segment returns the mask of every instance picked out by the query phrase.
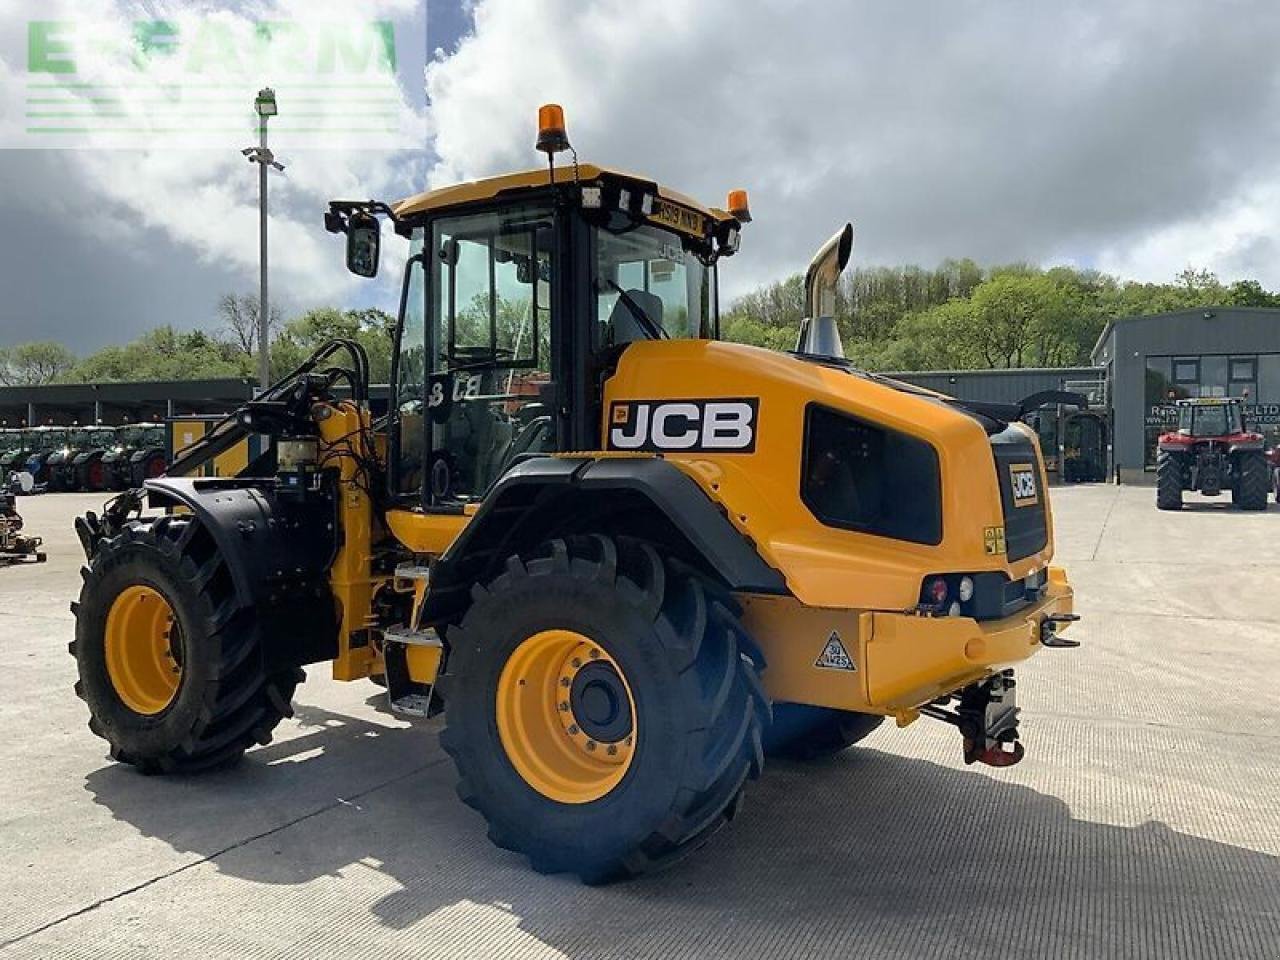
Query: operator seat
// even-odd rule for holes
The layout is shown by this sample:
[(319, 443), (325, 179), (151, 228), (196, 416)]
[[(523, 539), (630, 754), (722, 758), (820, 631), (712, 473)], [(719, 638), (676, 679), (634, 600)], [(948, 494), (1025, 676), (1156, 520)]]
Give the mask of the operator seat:
[(653, 339), (652, 335), (633, 314), (633, 308), (627, 303), (628, 299), (641, 310), (656, 328), (662, 329), (663, 319), (663, 300), (656, 295), (639, 289), (627, 289), (625, 296), (620, 295), (612, 308), (608, 323), (609, 333), (608, 342), (612, 345), (622, 345), (637, 341)]

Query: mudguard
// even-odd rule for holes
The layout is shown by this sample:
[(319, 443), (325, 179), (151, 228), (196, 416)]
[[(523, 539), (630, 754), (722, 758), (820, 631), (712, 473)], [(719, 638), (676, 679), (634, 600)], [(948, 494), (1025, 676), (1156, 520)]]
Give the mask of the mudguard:
[(766, 594), (787, 594), (783, 575), (765, 562), (748, 538), (735, 528), (721, 509), (690, 477), (666, 460), (655, 457), (596, 458), (535, 457), (524, 461), (507, 472), (488, 494), (479, 510), (434, 566), (424, 612), (430, 620), (446, 620), (465, 605), (472, 585), (492, 578), (511, 554), (530, 549), (550, 538), (590, 532), (632, 535), (663, 542), (676, 556), (718, 578), (730, 590)]
[(151, 507), (182, 507), (190, 511), (210, 533), (222, 554), (241, 605), (255, 607), (270, 666), (292, 666), (332, 659), (337, 656), (340, 615), (329, 585), (329, 575), (338, 547), (338, 503), (331, 481), (304, 496), (278, 495), (273, 480), (161, 478), (144, 483)]

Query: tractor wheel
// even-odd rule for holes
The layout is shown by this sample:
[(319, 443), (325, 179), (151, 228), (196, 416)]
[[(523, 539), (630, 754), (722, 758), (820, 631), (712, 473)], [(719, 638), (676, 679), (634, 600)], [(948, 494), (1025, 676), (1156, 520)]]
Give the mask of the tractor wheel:
[(442, 686), (448, 707), (441, 742), (459, 770), (458, 796), (487, 819), (491, 841), (525, 855), (540, 873), (571, 872), (590, 884), (629, 877), (669, 863), (701, 845), (736, 813), (745, 781), (763, 769), (762, 738), (771, 710), (758, 678), (764, 660), (739, 621), (733, 597), (645, 541), (589, 536), (550, 541), (528, 558), (510, 557), (503, 575), (473, 590), (473, 601), (459, 625), (446, 632), (451, 654)]
[(834, 755), (859, 742), (879, 727), (884, 720), (883, 716), (787, 703), (774, 705), (773, 723), (764, 744), (766, 756), (805, 761), (815, 760)]
[(1239, 454), (1236, 459), (1237, 480), (1233, 490), (1233, 501), (1240, 509), (1250, 511), (1266, 510), (1269, 478), (1267, 461), (1261, 452), (1252, 451)]
[(1180, 461), (1177, 456), (1161, 449), (1157, 454), (1157, 508), (1163, 510), (1179, 510), (1182, 506), (1183, 473)]
[(90, 706), (89, 729), (109, 742), (112, 759), (137, 766), (144, 773), (191, 773), (223, 766), (238, 760), (250, 745), (270, 742), (272, 729), (291, 712), (290, 700), (304, 673), (295, 667), (269, 675), (263, 667), (261, 631), (252, 610), (240, 606), (227, 568), (210, 535), (196, 520), (167, 517), (129, 525), (119, 536), (103, 542), (83, 574), (80, 600), (71, 607), (77, 618), (76, 639), (69, 645), (80, 672), (75, 692)]

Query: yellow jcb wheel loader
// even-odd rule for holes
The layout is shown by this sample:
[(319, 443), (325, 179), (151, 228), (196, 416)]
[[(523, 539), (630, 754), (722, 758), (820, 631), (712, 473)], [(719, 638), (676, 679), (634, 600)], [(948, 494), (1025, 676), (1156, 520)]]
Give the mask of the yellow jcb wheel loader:
[[(848, 747), (890, 716), (901, 726), (927, 715), (958, 727), (965, 760), (1004, 766), (1021, 758), (1012, 668), (1044, 646), (1072, 646), (1058, 631), (1075, 618), (1066, 574), (1054, 566), (1051, 516), (1037, 439), (1019, 420), (1036, 405), (1072, 398), (1045, 394), (1018, 405), (969, 404), (857, 370), (844, 359), (831, 315), (835, 284), (852, 251), (850, 226), (821, 248), (806, 277), (810, 315), (791, 354), (720, 342), (716, 278), (750, 216), (744, 191), (714, 209), (643, 178), (584, 163), (555, 165), (568, 143), (560, 110), (543, 108), (538, 141), (548, 167), (437, 189), (397, 203), (334, 201), (325, 217), (328, 230), (345, 235), (349, 270), (376, 275), (383, 218), (408, 242), (388, 413), (375, 420), (370, 411), (367, 357), (357, 343), (336, 340), (208, 433), (158, 477), (76, 521), (88, 558), (76, 614), (77, 689), (114, 758), (148, 772), (188, 773), (225, 765), (270, 738), (308, 664), (330, 660), (334, 679), (380, 682), (396, 712), (418, 718), (445, 711), (441, 743), (458, 767), (460, 798), (483, 814), (496, 844), (526, 854), (538, 871), (571, 871), (590, 883), (638, 874), (689, 852), (735, 815), (744, 787), (773, 752), (807, 757)], [(270, 450), (235, 478), (187, 477), (251, 432), (271, 437)]]

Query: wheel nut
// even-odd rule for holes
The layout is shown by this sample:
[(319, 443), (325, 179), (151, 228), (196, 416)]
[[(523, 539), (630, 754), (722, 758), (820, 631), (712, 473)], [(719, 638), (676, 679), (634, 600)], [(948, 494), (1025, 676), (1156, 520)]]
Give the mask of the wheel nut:
[(594, 751), (597, 747), (596, 742), (589, 740), (586, 745), (586, 746), (589, 751)]
[(617, 746), (612, 744), (608, 746), (607, 751), (608, 755), (613, 756), (617, 754)]
[(589, 655), (592, 660), (598, 659), (600, 655), (599, 649), (593, 648), (590, 651)]
[(571, 735), (575, 735), (576, 736), (579, 732), (579, 727), (575, 724), (569, 726), (568, 731)]
[(581, 659), (576, 657), (571, 660), (571, 664), (575, 669), (581, 667)]

